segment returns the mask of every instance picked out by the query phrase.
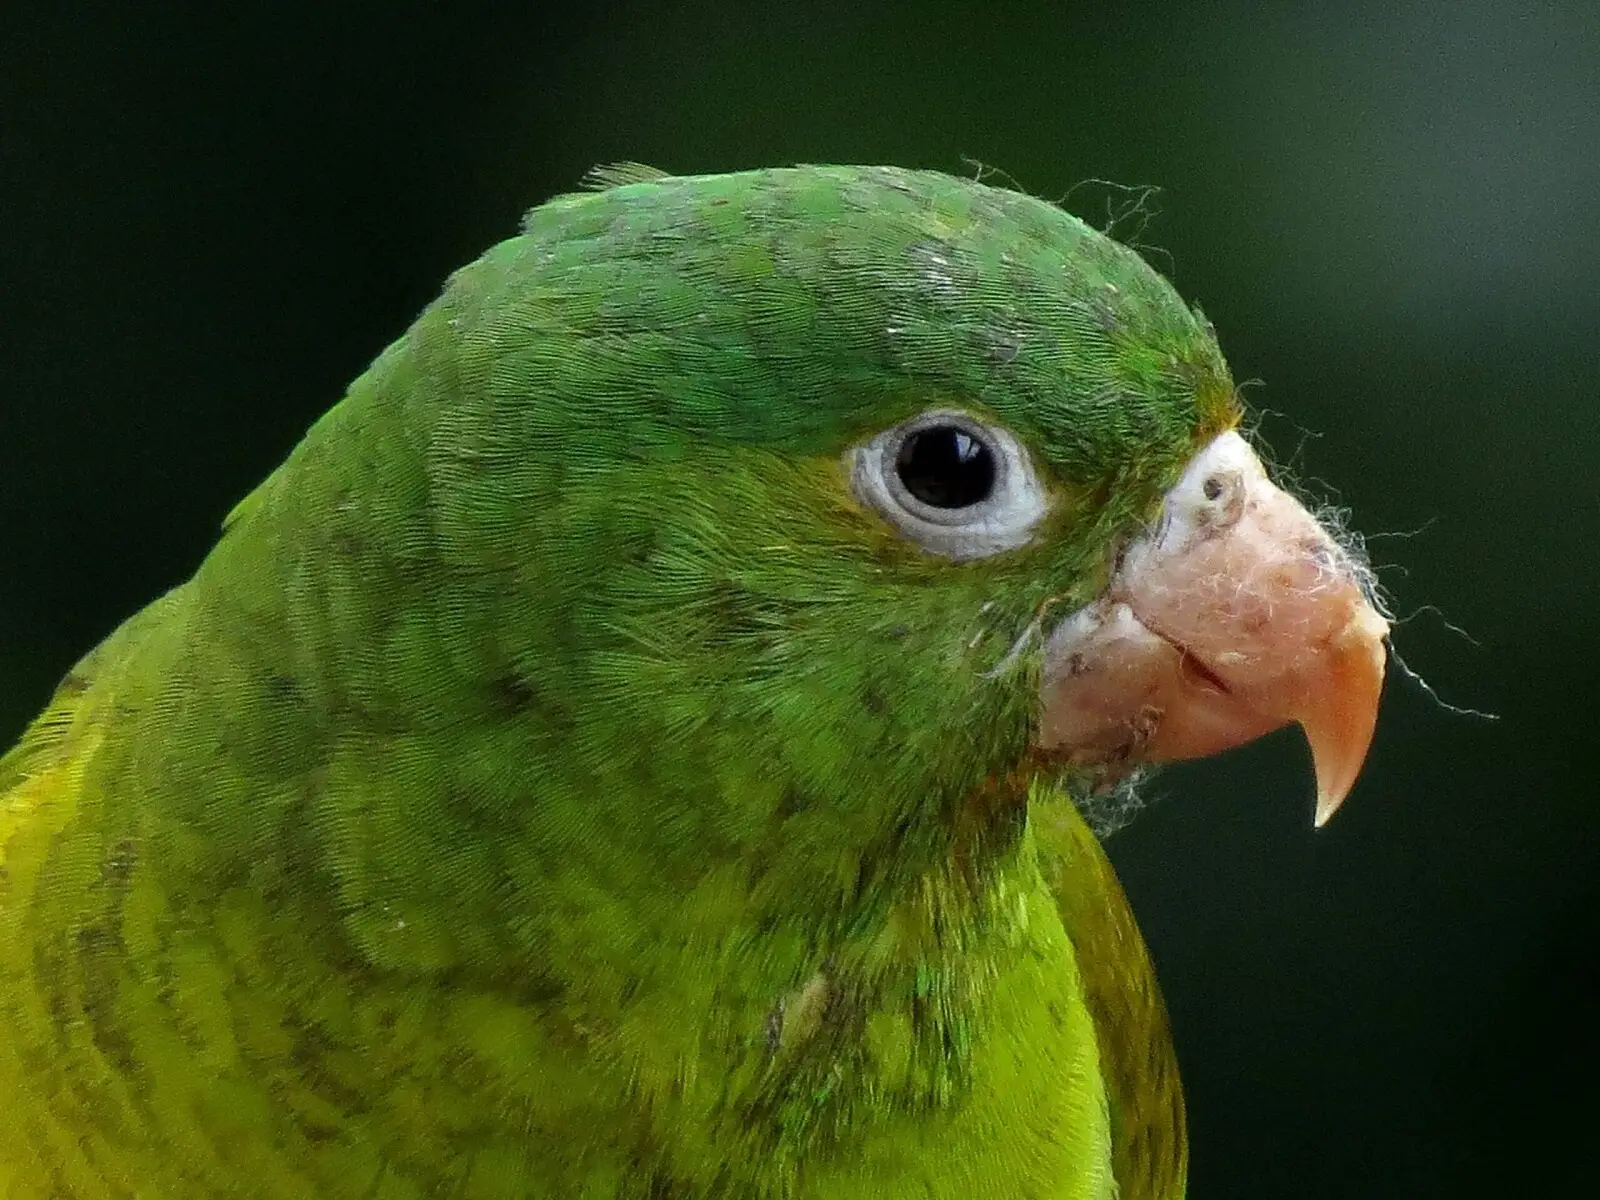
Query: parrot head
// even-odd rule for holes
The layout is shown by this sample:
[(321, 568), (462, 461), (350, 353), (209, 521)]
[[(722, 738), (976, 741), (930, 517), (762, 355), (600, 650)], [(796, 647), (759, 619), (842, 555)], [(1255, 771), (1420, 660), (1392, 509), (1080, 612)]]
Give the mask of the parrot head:
[(702, 177), (650, 177), (556, 200), (529, 213), (525, 232), (459, 274), (435, 312), (449, 330), (451, 384), (477, 398), (441, 414), (429, 455), (446, 558), (479, 588), (455, 610), (477, 614), (512, 693), (540, 695), (587, 795), (604, 795), (619, 777), (654, 807), (585, 805), (608, 839), (635, 825), (741, 853), (776, 819), (790, 848), (808, 813), (822, 812), (853, 846), (895, 843), (1004, 779), (1065, 770), (1102, 783), (1145, 763), (1210, 754), (1297, 722), (1312, 743), (1320, 824), (1349, 792), (1373, 731), (1388, 628), (1368, 598), (1362, 566), (1268, 473), (1238, 429), (1243, 412), (1210, 325), (1137, 255), (1045, 201), (941, 175), (884, 168), (810, 168)]

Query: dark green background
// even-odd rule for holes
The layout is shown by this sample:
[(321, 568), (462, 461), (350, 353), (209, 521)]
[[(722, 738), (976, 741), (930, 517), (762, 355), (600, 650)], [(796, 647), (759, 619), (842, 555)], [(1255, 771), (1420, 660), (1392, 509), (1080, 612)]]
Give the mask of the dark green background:
[[(1163, 187), (1162, 213), (1144, 234), (1185, 295), (1202, 300), (1255, 404), (1275, 410), (1263, 433), (1315, 496), (1345, 505), (1375, 539), (1371, 547), (1402, 616), (1396, 646), (1450, 700), (1502, 714), (1493, 724), (1451, 714), (1394, 678), (1366, 776), (1335, 824), (1313, 835), (1306, 753), (1292, 735), (1160, 777), (1158, 804), (1112, 844), (1163, 974), (1191, 1099), (1195, 1197), (1594, 1195), (1600, 1099), (1595, 983), (1600, 923), (1593, 757), (1600, 342), (1600, 6), (1584, 3), (870, 5), (683, 3), (482, 8), (442, 3), (31, 6), (8, 0), (0, 19), (0, 638), (0, 741), (22, 727), (69, 664), (127, 614), (193, 570), (225, 513), (462, 262), (514, 229), (521, 209), (571, 186), (591, 163), (631, 157), (687, 173), (792, 161), (881, 161), (959, 170), (971, 155), (1052, 197), (1090, 176)], [(1098, 224), (1116, 193), (1084, 188), (1072, 205)]]

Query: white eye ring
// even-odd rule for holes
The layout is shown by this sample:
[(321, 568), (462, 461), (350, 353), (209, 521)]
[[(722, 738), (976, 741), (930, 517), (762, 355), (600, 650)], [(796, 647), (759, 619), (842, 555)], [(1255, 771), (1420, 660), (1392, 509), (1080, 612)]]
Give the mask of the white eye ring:
[[(1026, 452), (1011, 434), (960, 411), (939, 409), (926, 412), (876, 436), (849, 452), (852, 486), (858, 498), (885, 518), (894, 528), (929, 552), (958, 562), (987, 557), (1028, 544), (1033, 528), (1048, 510), (1048, 499)], [(903, 477), (902, 454), (919, 435), (942, 429), (952, 430), (962, 447), (974, 446), (989, 456), (993, 479), (986, 492), (969, 503), (935, 504), (914, 494)]]

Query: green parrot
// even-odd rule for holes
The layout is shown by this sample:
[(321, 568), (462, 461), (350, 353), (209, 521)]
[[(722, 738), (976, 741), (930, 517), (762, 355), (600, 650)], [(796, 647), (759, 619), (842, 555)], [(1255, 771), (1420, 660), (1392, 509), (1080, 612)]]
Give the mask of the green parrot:
[(196, 575), (133, 617), (76, 666), (0, 768), (0, 1189), (6, 1197), (760, 1197), (1170, 1200), (1185, 1193), (1186, 1133), (1174, 1052), (1150, 959), (1114, 874), (1077, 805), (1150, 763), (1211, 753), (1296, 721), (1312, 743), (1321, 823), (1348, 793), (1373, 731), (1387, 634), (1358, 563), (1260, 467), (1211, 326), (1134, 253), (1045, 201), (933, 172), (818, 166), (686, 178), (626, 167), (531, 211), (521, 232), (467, 267), (232, 514)]

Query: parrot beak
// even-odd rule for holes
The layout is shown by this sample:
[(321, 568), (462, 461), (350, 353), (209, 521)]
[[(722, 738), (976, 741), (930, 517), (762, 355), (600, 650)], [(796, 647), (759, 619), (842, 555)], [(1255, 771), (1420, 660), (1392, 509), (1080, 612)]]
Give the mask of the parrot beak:
[(1084, 765), (1117, 765), (1201, 757), (1237, 746), (1296, 721), (1310, 744), (1317, 781), (1316, 826), (1332, 817), (1353, 786), (1373, 736), (1386, 662), (1387, 623), (1367, 598), (1362, 570), (1302, 505), (1272, 483), (1258, 457), (1235, 431), (1220, 435), (1196, 455), (1167, 496), (1157, 525), (1125, 548), (1102, 597), (1058, 623), (1047, 640), (1038, 744)]

